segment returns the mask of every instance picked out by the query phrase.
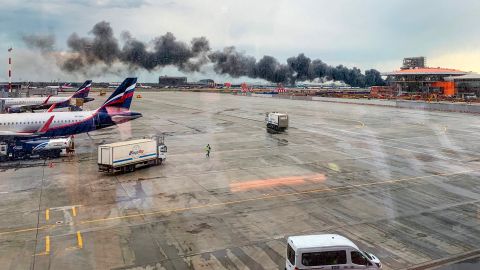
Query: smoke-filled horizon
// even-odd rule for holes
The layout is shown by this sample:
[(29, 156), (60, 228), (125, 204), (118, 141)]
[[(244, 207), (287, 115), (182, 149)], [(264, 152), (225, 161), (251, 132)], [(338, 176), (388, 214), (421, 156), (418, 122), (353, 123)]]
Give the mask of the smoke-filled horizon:
[[(234, 46), (227, 47), (222, 50), (212, 50), (206, 37), (193, 38), (189, 43), (177, 40), (173, 33), (168, 32), (164, 35), (156, 37), (151, 42), (143, 42), (136, 39), (128, 32), (121, 32), (121, 42), (115, 37), (113, 29), (108, 22), (102, 21), (94, 25), (89, 33), (93, 37), (80, 37), (77, 33), (72, 33), (67, 41), (69, 52), (64, 54), (55, 54), (59, 67), (64, 71), (70, 73), (85, 73), (94, 65), (105, 65), (104, 72), (113, 72), (113, 64), (120, 62), (132, 70), (141, 69), (151, 71), (168, 66), (173, 66), (186, 73), (201, 71), (202, 67), (212, 63), (214, 71), (218, 74), (228, 75), (235, 78), (244, 76), (252, 78), (259, 78), (274, 83), (293, 84), (297, 81), (311, 81), (316, 79), (342, 81), (353, 87), (361, 87), (385, 84), (379, 73), (376, 69), (366, 70), (364, 74), (356, 67), (350, 69), (342, 65), (334, 67), (327, 64), (318, 59), (312, 60), (302, 53), (287, 59), (286, 63), (280, 63), (275, 57), (266, 55), (258, 60), (254, 57), (238, 51)], [(23, 40), (29, 48), (35, 48), (45, 52), (54, 52), (55, 36), (26, 35)]]

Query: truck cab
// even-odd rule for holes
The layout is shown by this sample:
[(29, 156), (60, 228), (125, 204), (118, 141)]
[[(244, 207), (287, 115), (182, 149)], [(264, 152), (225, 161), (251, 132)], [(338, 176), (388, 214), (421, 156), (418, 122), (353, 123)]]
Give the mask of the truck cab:
[(159, 152), (158, 157), (160, 163), (161, 163), (166, 160), (167, 147), (164, 143), (163, 145), (163, 139), (160, 145), (159, 143), (158, 150), (158, 154)]
[(286, 264), (285, 270), (330, 269), (367, 269), (365, 270), (381, 269), (382, 266), (378, 258), (372, 254), (361, 250), (350, 240), (340, 235), (334, 234), (325, 234), (321, 235), (314, 235), (292, 236), (287, 238)]
[(8, 144), (3, 142), (1, 143), (0, 144), (0, 161), (2, 161), (8, 158), (9, 151), (8, 150)]

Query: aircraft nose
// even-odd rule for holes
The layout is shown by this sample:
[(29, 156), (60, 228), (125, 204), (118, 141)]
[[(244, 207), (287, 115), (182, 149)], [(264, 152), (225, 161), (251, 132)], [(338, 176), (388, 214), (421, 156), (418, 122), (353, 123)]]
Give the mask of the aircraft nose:
[(140, 113), (136, 112), (132, 112), (131, 111), (130, 116), (132, 119), (136, 119), (144, 116)]
[(112, 115), (111, 117), (112, 121), (113, 121), (118, 124), (119, 123), (121, 123), (133, 120), (139, 118), (143, 116), (141, 113), (133, 112), (129, 112), (127, 113)]

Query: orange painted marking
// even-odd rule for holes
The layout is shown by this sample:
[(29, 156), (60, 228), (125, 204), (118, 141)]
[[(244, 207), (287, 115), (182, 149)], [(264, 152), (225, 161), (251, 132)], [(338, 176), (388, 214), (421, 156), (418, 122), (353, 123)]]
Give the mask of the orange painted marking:
[(316, 175), (302, 176), (297, 176), (276, 178), (262, 179), (231, 184), (230, 187), (231, 191), (234, 192), (245, 191), (255, 189), (263, 189), (270, 188), (278, 186), (282, 186), (297, 185), (315, 182), (316, 183), (323, 182), (326, 180), (326, 176), (322, 174), (314, 174)]

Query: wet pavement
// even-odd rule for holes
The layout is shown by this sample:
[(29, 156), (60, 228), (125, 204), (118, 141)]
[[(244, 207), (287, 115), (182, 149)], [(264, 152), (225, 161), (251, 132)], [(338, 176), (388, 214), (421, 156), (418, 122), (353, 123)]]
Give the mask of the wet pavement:
[[(429, 269), (453, 263), (480, 248), (480, 117), (468, 114), (420, 111), (372, 106), (246, 97), (224, 94), (180, 92), (156, 93), (148, 92), (132, 102), (132, 110), (143, 113), (144, 117), (120, 126), (80, 135), (75, 138), (77, 150), (76, 156), (47, 162), (36, 160), (0, 164), (0, 263), (2, 269), (283, 269), (285, 261), (285, 238), (290, 235), (320, 233), (339, 233), (353, 240), (362, 248), (377, 255), (386, 269)], [(164, 133), (169, 152), (166, 163), (127, 174), (109, 175), (97, 172), (97, 146), (101, 144)], [(290, 117), (290, 128), (284, 133), (267, 133), (263, 122), (265, 111), (286, 111)], [(208, 142), (213, 148), (209, 159), (205, 157), (204, 147)], [(91, 107), (100, 104), (105, 99), (97, 96)]]
[(473, 258), (462, 261), (449, 265), (438, 268), (438, 270), (476, 270), (480, 269), (480, 257), (476, 257), (478, 258)]

